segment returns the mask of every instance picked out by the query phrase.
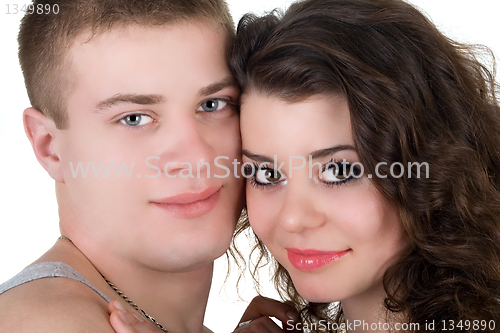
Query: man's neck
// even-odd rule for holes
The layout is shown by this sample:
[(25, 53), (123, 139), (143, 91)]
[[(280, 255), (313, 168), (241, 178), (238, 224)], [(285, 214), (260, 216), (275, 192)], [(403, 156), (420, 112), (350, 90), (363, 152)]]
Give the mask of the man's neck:
[(101, 274), (132, 300), (135, 304), (155, 319), (170, 332), (178, 332), (201, 333), (203, 329), (203, 321), (211, 284), (213, 269), (213, 262), (203, 267), (190, 271), (171, 273), (153, 269), (130, 262), (120, 260), (103, 253), (97, 256), (97, 252), (85, 254), (72, 243), (66, 240), (59, 240), (53, 248), (37, 261), (64, 261), (81, 273), (88, 281), (112, 299), (117, 299), (125, 303), (107, 284)]
[(170, 332), (202, 332), (204, 317), (212, 279), (213, 263), (193, 271), (177, 273), (168, 273), (156, 271), (144, 267), (138, 268), (132, 265), (122, 264), (120, 268), (113, 265), (106, 266), (106, 278), (111, 282), (149, 315), (153, 317)]

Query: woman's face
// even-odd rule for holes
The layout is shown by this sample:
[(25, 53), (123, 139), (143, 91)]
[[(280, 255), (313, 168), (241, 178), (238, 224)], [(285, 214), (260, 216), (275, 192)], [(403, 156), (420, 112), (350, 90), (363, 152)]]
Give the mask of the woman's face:
[[(375, 188), (367, 175), (359, 177), (360, 167), (352, 164), (361, 161), (354, 147), (349, 112), (346, 99), (336, 95), (320, 95), (295, 103), (288, 103), (278, 98), (250, 92), (242, 99), (241, 114), (241, 127), (243, 146), (243, 161), (247, 162), (246, 175), (253, 171), (249, 164), (254, 164), (256, 170), (253, 177), (247, 180), (247, 204), (249, 218), (252, 228), (274, 256), (288, 271), (299, 294), (308, 301), (319, 302), (343, 301), (352, 298), (367, 296), (381, 291), (383, 274), (405, 245), (397, 212)], [(349, 171), (357, 177), (348, 177)]]

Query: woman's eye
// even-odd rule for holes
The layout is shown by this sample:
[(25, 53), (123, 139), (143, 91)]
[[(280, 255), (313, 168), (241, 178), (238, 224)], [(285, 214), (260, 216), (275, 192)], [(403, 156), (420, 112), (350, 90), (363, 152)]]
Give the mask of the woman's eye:
[(335, 184), (341, 184), (346, 182), (357, 176), (357, 172), (356, 168), (354, 168), (348, 163), (342, 163), (330, 162), (322, 169), (320, 180), (324, 183)]
[(228, 103), (229, 102), (219, 99), (211, 99), (204, 101), (196, 110), (196, 111), (213, 112), (221, 109), (225, 107)]
[(142, 126), (152, 122), (153, 120), (150, 116), (141, 114), (130, 114), (121, 119), (120, 121), (125, 124), (131, 126)]
[(255, 178), (257, 182), (264, 184), (271, 184), (276, 183), (284, 179), (285, 177), (278, 171), (273, 169), (267, 168), (265, 169), (261, 169), (256, 171), (256, 173)]

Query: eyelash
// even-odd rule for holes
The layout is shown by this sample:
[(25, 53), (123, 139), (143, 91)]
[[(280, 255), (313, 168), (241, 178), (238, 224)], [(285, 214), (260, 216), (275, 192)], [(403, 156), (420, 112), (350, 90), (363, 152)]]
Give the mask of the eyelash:
[[(258, 168), (259, 170), (260, 164), (253, 162), (254, 169), (253, 170), (255, 171), (252, 176), (252, 177), (248, 178), (252, 186), (258, 189), (268, 189), (271, 187), (276, 185), (278, 183), (271, 183), (267, 184), (263, 183), (257, 181), (256, 176)], [(246, 174), (250, 174), (252, 171), (252, 169), (249, 165), (245, 165), (244, 171), (246, 176)], [(267, 168), (263, 168), (260, 170), (268, 170), (268, 169), (272, 170), (272, 168), (268, 167)]]
[[(156, 121), (151, 115), (144, 113), (136, 112), (138, 113), (132, 113), (126, 114), (121, 117), (115, 121), (115, 124), (122, 125), (128, 128), (139, 129), (141, 129), (151, 124), (156, 122)], [(126, 124), (124, 120), (128, 117), (130, 117), (131, 116), (138, 116), (147, 117), (151, 118), (151, 122), (148, 123), (143, 125), (138, 125), (134, 126), (132, 125)]]
[[(205, 100), (201, 103), (197, 109), (201, 107), (203, 103), (205, 103), (208, 101), (214, 100), (221, 101), (227, 103), (227, 105), (223, 107), (223, 108), (219, 110), (215, 110), (210, 112), (206, 111), (200, 111), (198, 112), (209, 113), (215, 113), (219, 111), (219, 112), (226, 108), (228, 106), (232, 108), (237, 111), (239, 111), (239, 104), (230, 100), (231, 99), (223, 98), (210, 98)], [(129, 128), (141, 128), (145, 126), (145, 125), (132, 126), (125, 123), (124, 124), (124, 119), (131, 116), (144, 116), (152, 118), (151, 124), (157, 121), (150, 115), (145, 113), (131, 113), (129, 114), (124, 115), (115, 121), (115, 124), (121, 124)]]
[[(327, 187), (341, 186), (352, 180), (356, 179), (353, 174), (357, 174), (360, 172), (359, 168), (355, 166), (352, 173), (350, 168), (352, 168), (351, 164), (346, 162), (346, 172), (349, 167), (350, 177), (340, 181), (333, 182), (329, 182), (319, 179), (320, 182)], [(263, 183), (257, 181), (256, 177), (256, 173), (255, 171), (249, 179), (250, 183), (254, 188), (261, 189), (271, 189), (269, 188), (276, 185), (279, 183), (271, 183), (267, 184)], [(339, 161), (332, 159), (328, 162), (322, 165), (322, 172), (325, 172), (328, 164), (337, 164), (337, 168), (343, 164)], [(246, 165), (244, 169), (245, 174), (251, 174), (252, 170), (251, 166)], [(257, 162), (253, 162), (254, 170), (258, 170), (260, 166)], [(274, 168), (268, 167), (266, 168), (262, 168), (262, 170), (271, 170)]]
[(227, 103), (227, 105), (221, 109), (220, 110), (210, 111), (199, 111), (197, 112), (208, 113), (214, 113), (222, 111), (224, 109), (229, 106), (230, 107), (234, 109), (235, 111), (239, 112), (239, 104), (229, 99), (220, 97), (215, 97), (213, 98), (209, 98), (205, 100), (198, 106), (197, 110), (202, 107), (203, 104), (209, 101), (211, 101), (215, 100), (220, 102), (221, 101)]
[[(355, 179), (354, 175), (359, 173), (360, 169), (356, 166), (352, 170), (354, 171), (351, 171), (352, 165), (346, 161), (345, 166), (346, 164), (346, 170), (350, 176), (350, 177), (340, 181), (332, 182), (324, 181), (320, 179), (319, 180), (322, 184), (328, 187), (339, 186), (346, 184), (346, 183)], [(338, 161), (333, 158), (328, 162), (322, 165), (322, 172), (325, 172), (326, 170), (327, 165), (332, 164), (336, 164), (338, 169), (343, 168), (342, 163), (341, 161)]]

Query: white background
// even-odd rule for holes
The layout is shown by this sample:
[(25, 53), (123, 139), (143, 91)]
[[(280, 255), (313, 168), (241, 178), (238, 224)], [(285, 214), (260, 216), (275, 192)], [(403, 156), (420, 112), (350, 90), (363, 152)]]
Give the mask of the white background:
[[(37, 258), (51, 246), (59, 235), (57, 209), (53, 180), (49, 177), (36, 160), (23, 130), (21, 114), (25, 107), (30, 106), (24, 86), (23, 78), (18, 64), (16, 39), (21, 14), (7, 14), (7, 5), (29, 3), (25, 0), (11, 1), (2, 0), (0, 7), (0, 69), (0, 213), (0, 283), (14, 275)], [(411, 2), (426, 12), (438, 27), (450, 37), (462, 42), (479, 43), (489, 46), (496, 54), (500, 56), (499, 19), (500, 0), (412, 0)], [(244, 300), (239, 300), (235, 287), (236, 273), (221, 290), (226, 273), (225, 257), (216, 261), (213, 288), (208, 304), (205, 324), (216, 333), (231, 332), (244, 310), (246, 303), (256, 294), (249, 276), (242, 285), (241, 294)], [(245, 13), (251, 11), (259, 14), (277, 7), (285, 8), (291, 1), (282, 0), (228, 0), (235, 22)], [(274, 296), (272, 287), (268, 282), (265, 289), (266, 296)], [(269, 281), (264, 275), (262, 281)]]

